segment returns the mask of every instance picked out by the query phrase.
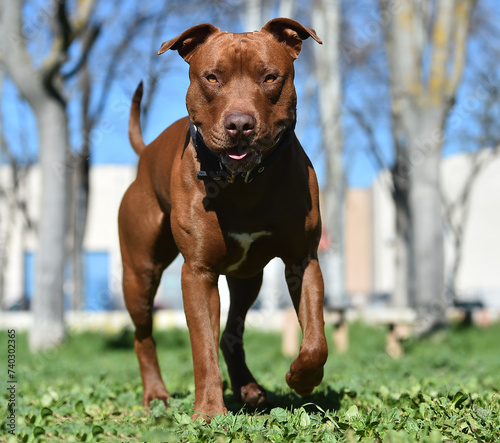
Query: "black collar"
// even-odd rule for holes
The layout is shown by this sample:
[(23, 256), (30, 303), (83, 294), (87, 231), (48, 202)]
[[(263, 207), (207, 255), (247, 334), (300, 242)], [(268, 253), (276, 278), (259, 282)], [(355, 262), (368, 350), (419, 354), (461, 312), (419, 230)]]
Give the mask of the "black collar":
[(249, 184), (255, 177), (268, 169), (270, 165), (274, 162), (293, 136), (295, 125), (295, 119), (292, 123), (284, 132), (270, 154), (263, 158), (261, 163), (248, 172), (234, 173), (227, 169), (222, 163), (217, 155), (207, 147), (198, 129), (189, 121), (189, 127), (190, 135), (194, 145), (200, 165), (200, 169), (195, 176), (201, 180), (207, 181), (211, 180), (232, 183), (236, 181), (243, 181)]

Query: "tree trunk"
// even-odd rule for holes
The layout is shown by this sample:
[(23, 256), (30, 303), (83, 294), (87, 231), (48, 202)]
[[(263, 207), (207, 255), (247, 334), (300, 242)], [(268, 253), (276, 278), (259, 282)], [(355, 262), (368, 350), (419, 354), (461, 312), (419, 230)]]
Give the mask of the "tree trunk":
[(408, 144), (407, 148), (401, 148), (398, 162), (393, 173), (394, 183), (393, 195), (396, 209), (396, 256), (397, 262), (394, 303), (397, 308), (411, 307), (417, 312), (417, 319), (415, 327), (417, 335), (429, 332), (444, 323), (446, 309), (449, 304), (444, 284), (444, 255), (443, 224), (439, 183), (442, 135), (445, 117), (449, 107), (444, 106), (403, 106), (399, 109), (401, 118), (395, 121), (395, 131), (399, 134), (404, 134)]
[(90, 80), (90, 75), (86, 65), (83, 69), (81, 82), (83, 110), (82, 108), (83, 132), (83, 140), (81, 150), (73, 163), (75, 164), (73, 181), (74, 187), (73, 218), (73, 282), (74, 286), (73, 299), (73, 310), (79, 311), (84, 309), (85, 272), (83, 244), (87, 220), (89, 197), (90, 150), (90, 146), (91, 132), (94, 125), (95, 119), (90, 116), (89, 108), (91, 91)]
[[(413, 162), (409, 177), (409, 187), (408, 200), (411, 220), (410, 249), (412, 258), (410, 262), (415, 271), (410, 273), (409, 297), (410, 306), (417, 309), (417, 334), (429, 331), (445, 322), (446, 309), (449, 305), (444, 289), (444, 255), (443, 222), (441, 209), (440, 186), (439, 180), (440, 176), (441, 138), (436, 139), (435, 134), (441, 134), (448, 109), (443, 107), (431, 108), (420, 109), (420, 115), (413, 120), (414, 126), (411, 145)], [(419, 140), (424, 140), (426, 144), (419, 146)]]
[(83, 310), (85, 306), (85, 277), (84, 254), (83, 244), (87, 220), (89, 193), (89, 174), (90, 170), (89, 157), (90, 152), (89, 147), (89, 143), (85, 141), (85, 146), (80, 153), (75, 165), (73, 181), (75, 194), (74, 193), (73, 212), (74, 216), (73, 225), (73, 283), (74, 287), (73, 294), (73, 310), (78, 311)]
[(395, 274), (394, 291), (392, 299), (393, 306), (400, 311), (405, 309), (410, 305), (409, 296), (409, 280), (414, 281), (409, 276), (413, 268), (409, 263), (410, 257), (410, 253), (409, 248), (411, 244), (409, 236), (411, 232), (410, 223), (412, 222), (408, 205), (408, 187), (407, 178), (405, 170), (405, 163), (399, 155), (392, 172), (393, 189), (392, 195), (395, 206), (395, 229), (396, 233), (395, 246)]
[[(6, 255), (7, 247), (7, 234), (9, 233), (8, 222), (3, 220), (5, 216), (0, 213), (0, 311), (4, 310), (6, 307), (4, 303), (4, 289), (5, 287), (4, 282), (7, 265), (7, 253)], [(3, 130), (3, 119), (0, 115), (0, 160), (2, 160), (5, 146), (4, 147)], [(0, 70), (0, 97), (3, 89), (3, 72)], [(5, 198), (3, 189), (0, 188), (0, 206), (2, 205), (2, 199), (5, 199), (5, 203), (7, 206), (7, 201)], [(4, 185), (0, 180), (0, 187)], [(3, 228), (2, 224), (5, 224), (5, 228)]]
[(320, 90), (318, 97), (320, 112), (320, 121), (323, 147), (326, 163), (326, 182), (324, 186), (324, 207), (322, 211), (323, 226), (330, 240), (330, 246), (324, 257), (322, 266), (325, 279), (325, 294), (328, 304), (333, 308), (345, 308), (347, 304), (345, 292), (344, 265), (344, 210), (345, 190), (342, 163), (342, 146), (343, 142), (341, 123), (341, 87), (339, 46), (340, 4), (339, 0), (317, 0), (312, 11), (312, 26), (324, 42), (324, 46), (314, 45), (316, 75)]
[(445, 322), (445, 312), (449, 302), (444, 283), (444, 260), (443, 227), (440, 197), (439, 171), (444, 124), (454, 99), (462, 73), (465, 56), (468, 24), (473, 4), (473, 0), (421, 0), (417, 2), (401, 0), (396, 6), (387, 0), (379, 0), (384, 20), (387, 53), (391, 77), (392, 110), (394, 143), (396, 147), (396, 163), (393, 172), (396, 213), (397, 263), (394, 304), (401, 308), (406, 301), (417, 312), (416, 334), (421, 335), (431, 331)]
[(41, 104), (35, 108), (39, 135), (39, 147), (42, 182), (41, 187), (41, 205), (38, 235), (39, 241), (36, 259), (35, 284), (35, 290), (32, 308), (33, 316), (33, 323), (29, 338), (29, 343), (32, 350), (48, 349), (55, 346), (63, 341), (65, 336), (63, 291), (64, 277), (64, 266), (66, 249), (68, 172), (68, 165), (64, 163), (68, 153), (68, 136), (67, 119), (64, 103), (52, 96), (47, 95)]

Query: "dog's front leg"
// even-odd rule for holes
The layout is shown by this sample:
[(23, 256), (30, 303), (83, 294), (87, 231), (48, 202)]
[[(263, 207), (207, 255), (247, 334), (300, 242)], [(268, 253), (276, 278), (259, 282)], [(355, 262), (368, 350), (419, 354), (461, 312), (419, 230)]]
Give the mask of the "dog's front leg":
[(324, 328), (323, 306), (324, 288), (322, 274), (316, 257), (308, 257), (302, 263), (286, 264), (286, 278), (290, 293), (303, 333), (303, 339), (298, 356), (291, 366), (286, 378), (287, 384), (300, 395), (307, 395), (311, 393), (315, 386), (319, 385), (323, 377), (323, 367), (326, 361), (328, 352)]
[(192, 417), (193, 421), (201, 416), (208, 421), (214, 415), (227, 413), (223, 400), (222, 380), (218, 360), (218, 345), (220, 329), (220, 302), (217, 283), (218, 275), (187, 262), (182, 267), (182, 288), (185, 313), (190, 336), (194, 369), (195, 387), (195, 405)]

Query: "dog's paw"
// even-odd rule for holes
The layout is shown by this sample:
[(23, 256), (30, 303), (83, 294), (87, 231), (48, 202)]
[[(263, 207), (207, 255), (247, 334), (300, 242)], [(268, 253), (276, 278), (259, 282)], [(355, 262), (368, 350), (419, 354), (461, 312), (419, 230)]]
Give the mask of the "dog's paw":
[(146, 408), (149, 408), (152, 401), (156, 399), (160, 400), (164, 403), (166, 407), (169, 407), (168, 400), (170, 396), (167, 390), (163, 387), (159, 387), (154, 389), (145, 390), (143, 394), (143, 403)]
[[(193, 413), (191, 418), (193, 422), (197, 421), (204, 422), (208, 424), (210, 423), (212, 418), (217, 415), (227, 415), (227, 409), (224, 407), (219, 407), (219, 408), (212, 406), (205, 406), (207, 407), (202, 406), (196, 407), (195, 405), (195, 412)], [(201, 412), (205, 410), (207, 412)]]
[(286, 377), (286, 381), (290, 388), (292, 388), (298, 395), (303, 396), (311, 394), (314, 388), (320, 384), (323, 378), (324, 371), (323, 367), (317, 368), (313, 370), (294, 370), (293, 365), (292, 365), (291, 369), (287, 372)]
[(267, 402), (266, 391), (256, 383), (252, 382), (240, 388), (241, 400), (244, 404), (253, 408), (266, 406)]

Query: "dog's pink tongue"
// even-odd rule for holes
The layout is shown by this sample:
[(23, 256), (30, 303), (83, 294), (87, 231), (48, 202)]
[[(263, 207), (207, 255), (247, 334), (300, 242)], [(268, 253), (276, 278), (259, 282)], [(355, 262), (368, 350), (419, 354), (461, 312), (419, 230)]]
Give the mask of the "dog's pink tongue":
[(247, 156), (248, 152), (244, 152), (246, 153), (240, 154), (228, 153), (228, 156), (232, 159), (236, 160), (240, 160)]

